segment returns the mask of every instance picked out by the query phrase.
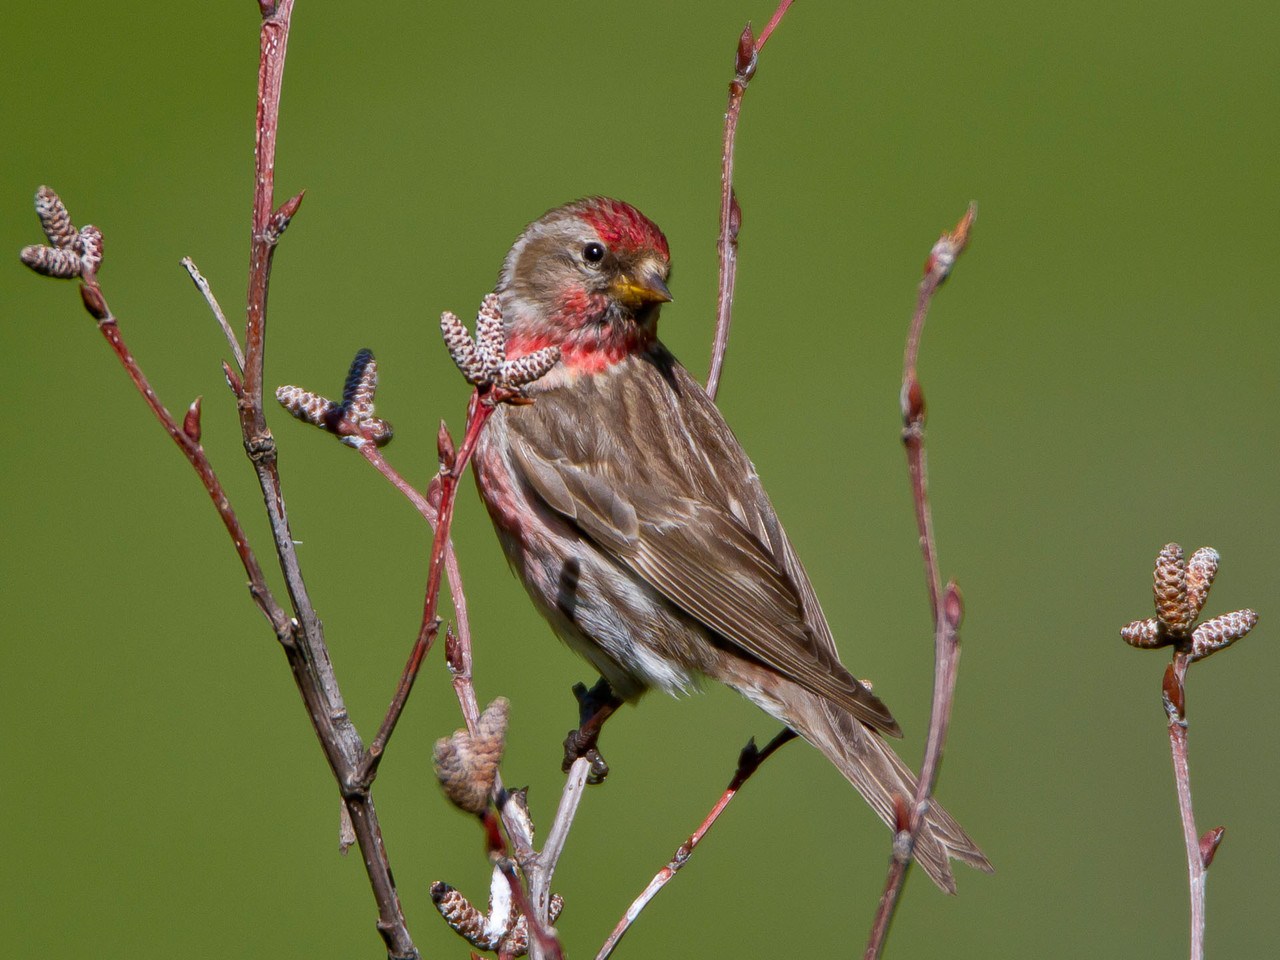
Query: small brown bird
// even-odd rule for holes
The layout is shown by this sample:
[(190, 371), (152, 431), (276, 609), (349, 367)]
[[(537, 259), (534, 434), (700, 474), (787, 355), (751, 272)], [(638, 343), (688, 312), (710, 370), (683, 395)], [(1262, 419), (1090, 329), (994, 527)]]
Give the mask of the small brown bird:
[[(819, 748), (889, 825), (895, 821), (894, 796), (911, 797), (916, 779), (881, 736), (902, 734), (886, 706), (844, 667), (813, 589), (752, 465), (712, 400), (655, 336), (660, 304), (669, 301), (669, 248), (664, 234), (635, 208), (614, 199), (588, 198), (552, 210), (526, 228), (506, 257), (497, 290), (503, 311), (508, 359), (558, 345), (561, 362), (528, 389), (533, 404), (500, 406), (486, 427), (473, 456), (477, 483), (509, 561), (554, 631), (597, 669), (618, 698), (634, 702), (651, 686), (675, 694), (691, 690), (702, 675), (729, 685)], [(916, 847), (916, 859), (941, 889), (954, 892), (949, 856), (989, 871), (989, 861), (949, 814), (934, 802)]]

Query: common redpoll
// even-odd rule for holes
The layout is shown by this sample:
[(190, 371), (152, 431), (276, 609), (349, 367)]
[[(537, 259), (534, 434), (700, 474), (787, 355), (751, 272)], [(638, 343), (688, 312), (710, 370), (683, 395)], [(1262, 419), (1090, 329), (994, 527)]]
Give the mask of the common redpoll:
[[(884, 821), (895, 823), (895, 796), (912, 797), (916, 779), (881, 735), (901, 736), (898, 725), (882, 702), (843, 666), (813, 588), (748, 457), (711, 399), (655, 336), (660, 304), (669, 301), (669, 244), (657, 226), (628, 204), (591, 197), (552, 210), (526, 228), (506, 257), (498, 285), (509, 359), (558, 345), (561, 362), (527, 389), (534, 403), (501, 406), (487, 424), (473, 457), (477, 483), (508, 559), (555, 632), (596, 668), (618, 698), (633, 702), (651, 686), (674, 694), (691, 690), (701, 675), (726, 683), (815, 745), (860, 792)], [(916, 859), (940, 888), (954, 892), (949, 856), (989, 871), (989, 861), (950, 815), (933, 802), (915, 850)]]

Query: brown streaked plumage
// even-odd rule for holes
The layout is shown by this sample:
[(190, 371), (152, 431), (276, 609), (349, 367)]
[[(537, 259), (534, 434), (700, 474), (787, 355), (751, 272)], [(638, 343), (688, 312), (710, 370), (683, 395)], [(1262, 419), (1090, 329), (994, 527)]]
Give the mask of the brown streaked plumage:
[[(499, 283), (510, 358), (553, 344), (562, 348), (562, 362), (528, 389), (534, 404), (499, 408), (484, 431), (473, 458), (477, 482), (509, 561), (554, 631), (589, 661), (623, 699), (634, 700), (652, 686), (675, 694), (692, 688), (702, 675), (727, 683), (822, 750), (887, 823), (894, 823), (894, 795), (911, 796), (915, 778), (880, 735), (901, 735), (888, 709), (843, 666), (816, 595), (748, 457), (704, 390), (655, 337), (658, 309), (669, 298), (667, 240), (641, 213), (620, 201), (592, 198), (554, 209), (527, 228), (509, 253)], [(988, 860), (954, 820), (935, 802), (916, 848), (918, 862), (943, 890), (954, 891), (949, 856), (990, 871)]]

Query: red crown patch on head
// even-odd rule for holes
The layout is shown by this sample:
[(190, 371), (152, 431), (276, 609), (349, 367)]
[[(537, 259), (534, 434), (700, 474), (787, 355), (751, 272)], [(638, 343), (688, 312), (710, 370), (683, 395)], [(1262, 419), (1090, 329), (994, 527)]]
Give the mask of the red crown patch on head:
[(581, 201), (581, 215), (596, 231), (601, 240), (611, 247), (629, 250), (652, 248), (665, 258), (669, 257), (668, 243), (662, 231), (650, 220), (628, 203), (608, 198), (594, 197)]

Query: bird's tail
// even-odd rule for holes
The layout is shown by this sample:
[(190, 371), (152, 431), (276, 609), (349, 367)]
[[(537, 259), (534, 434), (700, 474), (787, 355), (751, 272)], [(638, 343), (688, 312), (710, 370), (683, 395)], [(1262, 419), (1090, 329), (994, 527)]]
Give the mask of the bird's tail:
[[(785, 706), (775, 701), (766, 708), (820, 750), (854, 786), (886, 824), (893, 828), (896, 821), (895, 795), (910, 800), (916, 788), (917, 778), (880, 735), (839, 707), (798, 687), (791, 687), (787, 694)], [(952, 895), (957, 888), (948, 861), (954, 858), (986, 872), (992, 872), (992, 866), (975, 843), (937, 801), (932, 801), (914, 849), (914, 858), (939, 888)]]

